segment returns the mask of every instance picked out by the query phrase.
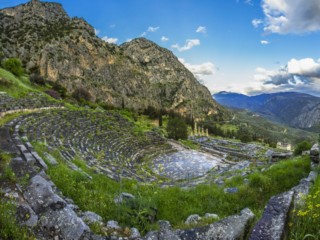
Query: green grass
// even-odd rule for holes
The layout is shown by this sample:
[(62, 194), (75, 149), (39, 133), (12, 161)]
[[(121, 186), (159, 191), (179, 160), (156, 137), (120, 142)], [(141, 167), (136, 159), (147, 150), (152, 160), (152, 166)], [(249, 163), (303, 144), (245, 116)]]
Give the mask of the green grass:
[(13, 97), (17, 98), (25, 96), (28, 92), (32, 92), (37, 91), (31, 85), (31, 84), (29, 80), (26, 76), (23, 76), (19, 78), (14, 75), (11, 73), (1, 68), (0, 69), (0, 91), (6, 92)]
[[(243, 209), (248, 207), (259, 217), (266, 203), (267, 203), (271, 196), (287, 190), (298, 184), (299, 180), (307, 175), (310, 169), (310, 160), (306, 157), (300, 157), (293, 160), (284, 161), (275, 165), (268, 170), (262, 173), (258, 172), (253, 174), (249, 177), (249, 184), (244, 184), (242, 177), (237, 176), (227, 182), (227, 186), (234, 187), (238, 187), (239, 192), (235, 194), (225, 194), (223, 189), (215, 185), (202, 185), (186, 190), (178, 187), (166, 188), (161, 188), (154, 184), (146, 185), (139, 184), (135, 181), (123, 179), (120, 183), (110, 179), (103, 175), (94, 173), (91, 169), (87, 168), (82, 159), (77, 159), (75, 163), (94, 178), (90, 180), (82, 174), (74, 171), (67, 167), (60, 158), (59, 153), (52, 153), (59, 161), (59, 165), (54, 167), (50, 166), (48, 172), (49, 175), (60, 190), (67, 196), (73, 199), (80, 208), (85, 211), (94, 211), (103, 217), (105, 221), (113, 219), (118, 221), (122, 226), (137, 227), (144, 233), (152, 229), (156, 228), (155, 221), (162, 219), (170, 221), (174, 227), (181, 227), (188, 216), (192, 214), (198, 214), (202, 216), (206, 213), (213, 213), (217, 214), (222, 218), (233, 214), (237, 214)], [(114, 197), (121, 192), (128, 192), (136, 196), (135, 200), (123, 205), (118, 205), (114, 203)], [(34, 144), (38, 153), (44, 152), (45, 148), (42, 144)], [(155, 219), (151, 222), (149, 219)]]
[[(25, 239), (35, 239), (29, 233), (26, 228), (21, 228), (16, 221), (16, 208), (15, 204), (11, 203), (9, 199), (5, 199), (3, 195), (0, 190), (0, 239), (18, 239), (16, 240)], [(9, 164), (12, 158), (11, 155), (0, 152), (0, 184), (5, 183), (8, 185), (14, 185), (17, 179), (12, 169)]]
[(0, 239), (4, 239), (21, 240), (27, 239), (28, 240), (35, 239), (28, 231), (27, 229), (23, 227), (21, 228), (16, 221), (16, 217), (15, 219), (16, 213), (16, 207), (13, 203), (7, 202), (1, 196), (0, 201)]
[(195, 150), (199, 150), (200, 149), (200, 145), (191, 140), (179, 140), (179, 142), (188, 147), (191, 149)]
[(299, 239), (311, 239), (320, 240), (320, 231), (319, 227), (320, 217), (320, 177), (318, 177), (309, 195), (305, 199), (305, 205), (294, 211), (291, 218), (289, 225), (289, 238), (298, 240)]
[(16, 178), (15, 174), (12, 169), (10, 165), (10, 162), (12, 158), (12, 156), (8, 154), (1, 152), (0, 153), (0, 180), (2, 181), (11, 182), (9, 183), (14, 183), (16, 182)]

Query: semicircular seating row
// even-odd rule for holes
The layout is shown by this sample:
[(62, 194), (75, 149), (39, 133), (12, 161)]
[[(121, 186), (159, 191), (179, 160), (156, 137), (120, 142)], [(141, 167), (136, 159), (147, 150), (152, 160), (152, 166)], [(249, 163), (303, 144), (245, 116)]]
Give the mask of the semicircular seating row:
[(149, 181), (154, 181), (156, 178), (142, 167), (143, 163), (143, 157), (150, 157), (163, 152), (172, 151), (171, 147), (167, 144), (166, 140), (154, 132), (148, 132), (144, 134), (139, 134), (134, 131), (134, 124), (115, 112), (105, 112), (81, 110), (82, 111), (60, 110), (53, 110), (34, 113), (20, 117), (16, 123), (19, 124), (22, 137), (26, 136), (30, 142), (35, 141), (40, 141), (46, 143), (48, 147), (59, 151), (64, 160), (71, 161), (77, 157), (86, 161), (87, 165), (94, 168), (99, 172), (103, 173), (114, 179), (118, 179), (121, 173), (121, 177), (133, 178), (141, 181), (145, 181), (147, 177)]

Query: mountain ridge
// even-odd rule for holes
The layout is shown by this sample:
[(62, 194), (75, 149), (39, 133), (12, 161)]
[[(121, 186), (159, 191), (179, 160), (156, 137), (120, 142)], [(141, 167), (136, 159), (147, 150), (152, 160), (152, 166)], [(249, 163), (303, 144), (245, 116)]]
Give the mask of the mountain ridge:
[(305, 129), (309, 129), (311, 130), (319, 128), (320, 110), (320, 98), (305, 93), (293, 92), (266, 93), (254, 96), (249, 96), (241, 94), (222, 92), (213, 95), (214, 99), (222, 105), (224, 106), (241, 109), (246, 109), (258, 113), (271, 120), (286, 124), (290, 126)]

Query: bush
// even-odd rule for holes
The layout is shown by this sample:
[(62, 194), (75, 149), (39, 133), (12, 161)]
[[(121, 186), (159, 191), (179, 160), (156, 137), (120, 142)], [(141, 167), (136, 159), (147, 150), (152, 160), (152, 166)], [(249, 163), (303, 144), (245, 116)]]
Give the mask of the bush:
[(56, 81), (57, 82), (53, 82), (49, 83), (51, 84), (53, 89), (59, 93), (62, 98), (66, 98), (67, 96), (67, 89), (58, 82)]
[(6, 60), (5, 60), (3, 64), (3, 67), (7, 70), (14, 74), (15, 75), (19, 77), (22, 76), (23, 72), (24, 72), (22, 66), (21, 61), (19, 59), (15, 58), (10, 58)]
[(51, 90), (47, 90), (44, 92), (53, 98), (57, 99), (61, 99), (61, 97), (59, 93), (57, 91), (50, 89)]
[(310, 150), (312, 146), (310, 142), (306, 141), (304, 141), (300, 142), (295, 148), (294, 151), (294, 155), (301, 155), (303, 151), (305, 151)]
[(40, 76), (42, 75), (36, 74), (32, 74), (30, 77), (30, 82), (33, 83), (40, 85), (45, 85), (46, 81), (45, 81), (44, 77)]
[(74, 98), (80, 102), (91, 101), (91, 95), (88, 90), (83, 87), (79, 87), (76, 89), (75, 90), (72, 95)]
[(188, 137), (187, 125), (182, 119), (178, 118), (174, 117), (176, 118), (169, 118), (168, 124), (167, 125), (167, 129), (168, 137), (177, 140), (182, 139), (187, 139)]

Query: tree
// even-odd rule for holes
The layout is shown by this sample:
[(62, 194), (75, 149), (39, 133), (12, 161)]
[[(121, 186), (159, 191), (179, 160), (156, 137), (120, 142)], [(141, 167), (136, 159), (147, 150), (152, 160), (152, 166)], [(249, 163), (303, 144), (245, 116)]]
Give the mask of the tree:
[(22, 76), (22, 75), (24, 71), (22, 67), (21, 61), (19, 59), (15, 58), (10, 58), (6, 60), (5, 60), (3, 64), (3, 67), (7, 70), (14, 74), (15, 75), (19, 77)]
[(310, 142), (306, 141), (304, 141), (300, 142), (295, 148), (294, 151), (294, 155), (301, 155), (303, 151), (305, 151), (310, 150), (312, 146)]
[(46, 83), (45, 79), (39, 74), (34, 73), (34, 75), (33, 73), (30, 77), (30, 82), (33, 83), (40, 85), (45, 85)]
[(188, 138), (188, 134), (187, 125), (182, 119), (175, 117), (173, 118), (169, 118), (169, 120), (167, 125), (167, 129), (168, 137), (177, 140), (182, 139), (186, 139)]
[(158, 123), (159, 127), (162, 127), (163, 125), (163, 113), (162, 108), (160, 111), (159, 109), (158, 116)]
[(237, 138), (242, 141), (240, 142), (246, 143), (250, 142), (254, 139), (252, 139), (252, 134), (249, 128), (242, 126), (241, 125), (238, 131), (237, 136)]

